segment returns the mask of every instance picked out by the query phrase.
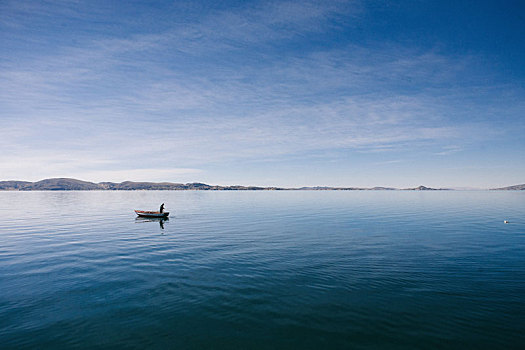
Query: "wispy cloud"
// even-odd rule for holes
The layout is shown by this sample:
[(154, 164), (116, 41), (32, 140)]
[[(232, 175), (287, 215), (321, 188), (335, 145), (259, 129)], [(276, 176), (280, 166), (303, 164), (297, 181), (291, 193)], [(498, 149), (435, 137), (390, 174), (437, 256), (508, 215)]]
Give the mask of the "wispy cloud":
[[(181, 175), (203, 173), (210, 164), (267, 159), (271, 162), (293, 156), (334, 150), (367, 154), (390, 154), (426, 148), (430, 156), (442, 156), (461, 151), (463, 144), (489, 138), (495, 133), (492, 123), (494, 115), (505, 115), (514, 120), (524, 106), (522, 89), (511, 82), (492, 81), (491, 73), (483, 73), (483, 61), (472, 54), (445, 55), (434, 49), (419, 49), (396, 43), (383, 43), (371, 46), (355, 43), (310, 45), (306, 51), (288, 49), (309, 41), (304, 36), (324, 34), (363, 12), (360, 2), (290, 1), (249, 4), (227, 9), (212, 9), (197, 18), (191, 16), (179, 21), (167, 21), (157, 28), (139, 31), (130, 18), (120, 19), (123, 25), (135, 28), (125, 33), (79, 34), (84, 40), (58, 44), (35, 55), (21, 48), (18, 55), (5, 51), (0, 54), (0, 144), (12, 157), (1, 156), (3, 177), (8, 175), (41, 173), (42, 177), (62, 172), (119, 178), (128, 173), (145, 180), (154, 173), (172, 178)], [(14, 29), (24, 15), (35, 13), (41, 22), (61, 15), (72, 21), (95, 19), (109, 14), (106, 7), (87, 10), (85, 2), (63, 2), (60, 7), (47, 2), (23, 5), (11, 2), (3, 5), (9, 15), (0, 16), (2, 25)], [(164, 153), (162, 161), (146, 156), (160, 150)], [(399, 154), (393, 154), (384, 164), (398, 162)]]
[(441, 156), (450, 155), (461, 151), (462, 149), (461, 147), (453, 145), (449, 145), (451, 146), (445, 146), (442, 151), (435, 153), (437, 155)]

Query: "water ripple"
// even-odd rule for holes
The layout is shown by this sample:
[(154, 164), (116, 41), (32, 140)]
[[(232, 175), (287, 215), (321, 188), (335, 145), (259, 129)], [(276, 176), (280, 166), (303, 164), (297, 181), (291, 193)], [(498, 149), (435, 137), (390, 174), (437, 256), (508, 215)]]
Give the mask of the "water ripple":
[[(102, 347), (259, 348), (520, 348), (524, 346), (525, 242), (525, 192), (464, 192), (146, 192), (128, 192), (0, 192), (0, 342), (3, 348), (84, 348)], [(134, 208), (155, 208), (164, 201), (172, 214), (169, 221), (135, 221)], [(31, 215), (22, 218), (15, 215), (23, 210)]]

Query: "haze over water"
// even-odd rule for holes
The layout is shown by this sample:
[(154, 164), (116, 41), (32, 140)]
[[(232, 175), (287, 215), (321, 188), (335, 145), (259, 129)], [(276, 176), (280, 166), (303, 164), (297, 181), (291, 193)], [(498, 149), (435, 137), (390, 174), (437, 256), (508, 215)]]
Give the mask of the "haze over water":
[[(525, 191), (485, 192), (344, 191), (224, 192), (183, 191), (73, 192), (0, 192), (0, 344), (4, 349), (110, 348), (158, 348), (271, 349), (280, 348), (431, 349), (435, 348), (516, 349), (525, 347), (525, 218)], [(164, 201), (171, 218), (164, 222), (136, 219), (132, 209), (156, 209)]]

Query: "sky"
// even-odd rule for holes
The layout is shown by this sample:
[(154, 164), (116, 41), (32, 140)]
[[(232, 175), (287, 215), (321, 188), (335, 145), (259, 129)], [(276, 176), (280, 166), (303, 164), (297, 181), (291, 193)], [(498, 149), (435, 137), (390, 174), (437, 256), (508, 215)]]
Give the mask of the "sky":
[(88, 181), (159, 181), (294, 187), (307, 186), (412, 187), (416, 186), (489, 188), (525, 183), (525, 1), (465, 1), (457, 0), (365, 1), (220, 1), (0, 0), (0, 179), (35, 181), (52, 177), (71, 177)]

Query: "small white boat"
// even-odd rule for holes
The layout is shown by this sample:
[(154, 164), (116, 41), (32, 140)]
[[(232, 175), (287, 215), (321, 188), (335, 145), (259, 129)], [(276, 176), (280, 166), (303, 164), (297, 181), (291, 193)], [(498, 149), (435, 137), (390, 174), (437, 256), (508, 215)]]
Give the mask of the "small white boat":
[(137, 215), (141, 217), (160, 218), (169, 216), (169, 212), (162, 212), (162, 213), (159, 211), (150, 211), (134, 210)]

